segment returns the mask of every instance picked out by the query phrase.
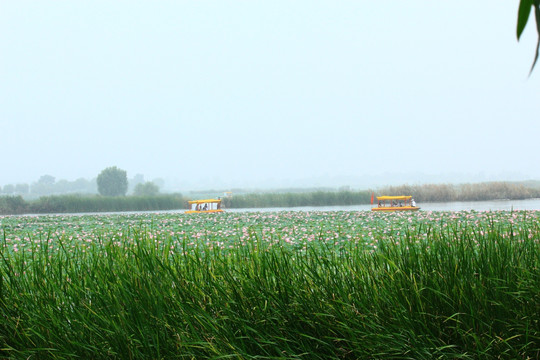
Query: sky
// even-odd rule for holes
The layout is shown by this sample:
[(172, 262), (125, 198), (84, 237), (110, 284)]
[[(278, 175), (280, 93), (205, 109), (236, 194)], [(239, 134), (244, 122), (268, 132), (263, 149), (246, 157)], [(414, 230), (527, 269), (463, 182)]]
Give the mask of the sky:
[(539, 153), (540, 131), (540, 67), (529, 76), (537, 39), (534, 23), (528, 25), (519, 43), (516, 38), (517, 1), (460, 0), (448, 1), (409, 0), (367, 1), (360, 0), (176, 1), (0, 1), (0, 120), (2, 165), (0, 184), (31, 183), (46, 173), (60, 179), (95, 178), (105, 167), (116, 166), (127, 171), (128, 178), (142, 173), (146, 179), (163, 178), (169, 188), (180, 191), (209, 188), (233, 188), (347, 186), (357, 188), (376, 185), (540, 179)]

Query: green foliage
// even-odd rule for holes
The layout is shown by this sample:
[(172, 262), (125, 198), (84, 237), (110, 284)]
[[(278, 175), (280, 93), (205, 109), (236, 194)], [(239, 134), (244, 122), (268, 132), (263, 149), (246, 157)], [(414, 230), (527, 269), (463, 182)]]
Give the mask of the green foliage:
[[(19, 196), (9, 196), (0, 199), (0, 214), (43, 213), (72, 213), (89, 212), (140, 211), (182, 209), (185, 205), (184, 200), (180, 194), (148, 195), (139, 195), (124, 197), (108, 197), (72, 194), (73, 195), (61, 195), (43, 196), (36, 200), (26, 202)], [(487, 183), (454, 185), (450, 184), (439, 184), (405, 185), (388, 187), (377, 190), (377, 195), (413, 195), (417, 202), (481, 201), (499, 199), (507, 199), (514, 200), (536, 198), (540, 198), (540, 191), (539, 184), (534, 183), (530, 184), (498, 182)], [(296, 193), (261, 193), (238, 195), (222, 198), (224, 208), (251, 208), (321, 206), (341, 206), (370, 204), (371, 191), (346, 191), (320, 191)]]
[(55, 177), (54, 177), (50, 175), (44, 175), (40, 177), (38, 181), (39, 184), (48, 185), (52, 185), (54, 184), (56, 180)]
[(128, 187), (127, 175), (126, 171), (113, 166), (105, 169), (98, 175), (97, 179), (98, 191), (101, 195), (106, 196), (123, 196), (126, 194)]
[(29, 185), (25, 183), (20, 183), (15, 185), (15, 192), (19, 194), (28, 194), (29, 190)]
[(139, 196), (154, 196), (158, 194), (159, 192), (159, 186), (152, 182), (146, 182), (144, 183), (139, 183), (135, 186), (134, 191), (134, 195)]
[(390, 186), (378, 190), (377, 195), (413, 195), (417, 202), (441, 202), (464, 201), (481, 201), (505, 199), (512, 200), (520, 200), (540, 197), (540, 189), (533, 187), (528, 187), (519, 183), (497, 182), (486, 182), (488, 183), (464, 184), (457, 185), (449, 184), (432, 184), (412, 185)]
[(29, 214), (83, 213), (100, 212), (146, 211), (154, 211), (183, 209), (185, 205), (185, 200), (181, 194), (166, 194), (168, 195), (144, 196), (112, 197), (106, 197), (91, 195), (54, 195), (41, 197), (37, 200), (27, 202), (20, 196), (6, 196), (0, 197), (0, 215)]
[[(433, 184), (411, 185), (390, 186), (376, 190), (376, 195), (412, 195), (417, 202), (485, 201), (498, 199), (519, 200), (540, 197), (540, 188), (519, 183), (497, 182), (487, 182), (489, 183), (466, 184), (455, 185), (451, 184)], [(224, 208), (257, 208), (280, 207), (325, 206), (342, 206), (370, 204), (372, 190), (360, 191), (321, 191), (297, 193), (254, 193), (222, 198)]]
[(33, 197), (52, 195), (81, 193), (89, 193), (93, 194), (97, 193), (97, 185), (95, 180), (90, 181), (83, 178), (79, 178), (74, 181), (61, 180), (52, 182), (48, 181), (44, 181), (43, 176), (36, 182), (32, 183), (29, 193)]
[[(48, 358), (137, 359), (455, 359), (537, 359), (540, 352), (540, 251), (538, 218), (536, 212), (482, 214), (468, 213), (447, 213), (431, 219), (429, 214), (316, 213), (287, 212), (243, 215), (149, 216), (50, 217), (4, 220), (4, 245), (0, 250), (0, 357), (8, 359)], [(316, 239), (302, 238), (303, 232), (320, 233)], [(378, 234), (356, 237), (366, 227)], [(26, 234), (20, 234), (21, 222)]]
[(19, 214), (24, 214), (27, 210), (27, 204), (21, 196), (2, 196), (0, 199), (0, 214), (4, 215)]
[(277, 207), (325, 206), (345, 205), (352, 205), (365, 204), (370, 203), (371, 191), (315, 191), (317, 192), (295, 193), (265, 193), (238, 195), (231, 197), (227, 197), (222, 199), (224, 206), (228, 208), (254, 208)]
[(29, 203), (28, 207), (28, 211), (32, 213), (70, 213), (93, 212), (143, 211), (168, 210), (183, 209), (185, 201), (180, 194), (167, 194), (169, 195), (146, 196), (110, 197), (94, 196), (69, 195), (41, 197), (39, 200)]
[(12, 184), (8, 184), (3, 187), (3, 193), (6, 194), (13, 194), (15, 191), (15, 186)]
[(535, 56), (530, 72), (532, 73), (539, 56), (540, 44), (540, 0), (521, 0), (519, 6), (518, 12), (517, 27), (517, 36), (518, 42), (527, 24), (530, 15), (531, 9), (534, 9), (536, 21), (536, 25), (538, 34), (538, 39)]

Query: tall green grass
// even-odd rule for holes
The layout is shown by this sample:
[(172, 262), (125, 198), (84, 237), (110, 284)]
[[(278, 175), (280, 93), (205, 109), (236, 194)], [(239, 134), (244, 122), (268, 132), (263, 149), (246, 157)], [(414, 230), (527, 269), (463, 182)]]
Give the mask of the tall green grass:
[[(15, 251), (4, 245), (0, 256), (0, 357), (26, 359), (102, 358), (145, 359), (152, 358), (217, 359), (537, 359), (540, 355), (540, 230), (538, 223), (515, 223), (521, 230), (516, 236), (508, 226), (494, 221), (472, 227), (456, 222), (437, 228), (419, 226), (398, 235), (378, 236), (375, 248), (354, 242), (336, 244), (320, 241), (292, 244), (280, 238), (263, 238), (254, 230), (244, 246), (227, 247), (216, 234), (209, 234), (205, 242), (196, 242), (187, 235), (181, 237), (154, 232), (152, 226), (136, 226), (102, 237), (88, 245), (73, 242), (62, 232), (29, 241), (29, 250)], [(53, 241), (60, 250), (51, 251)], [(203, 219), (213, 222), (216, 218), (208, 216)]]
[(256, 193), (241, 195), (236, 195), (232, 197), (223, 199), (224, 205), (229, 208), (254, 208), (277, 207), (325, 206), (346, 205), (369, 204), (371, 197), (371, 191), (319, 191), (303, 193)]
[(383, 195), (412, 195), (417, 202), (485, 201), (499, 199), (520, 200), (540, 197), (540, 190), (532, 186), (526, 186), (521, 183), (499, 182), (488, 182), (472, 184), (431, 184), (388, 186), (376, 190), (352, 191), (328, 191), (294, 192), (256, 193), (237, 195), (223, 199), (224, 205), (229, 208), (254, 208), (277, 207), (324, 206), (370, 204), (372, 191), (378, 196)]
[(179, 194), (163, 194), (165, 195), (147, 196), (108, 197), (96, 195), (57, 195), (40, 197), (39, 199), (27, 202), (21, 196), (13, 197), (0, 197), (0, 214), (32, 214), (65, 213), (100, 212), (143, 211), (169, 210), (185, 208), (185, 199)]
[(413, 195), (418, 202), (440, 202), (463, 201), (481, 201), (505, 199), (514, 200), (520, 200), (540, 197), (540, 189), (532, 186), (526, 186), (522, 183), (500, 182), (483, 182), (485, 183), (463, 184), (433, 184), (411, 185), (389, 186), (376, 191), (381, 195)]
[(68, 213), (91, 212), (107, 212), (130, 211), (145, 211), (162, 210), (181, 209), (185, 207), (185, 201), (180, 194), (170, 194), (168, 195), (142, 196), (130, 196), (118, 197), (70, 195), (52, 196), (42, 197), (38, 200), (28, 204), (28, 212), (33, 213)]
[(0, 214), (24, 214), (27, 208), (27, 204), (24, 199), (20, 196), (0, 196)]

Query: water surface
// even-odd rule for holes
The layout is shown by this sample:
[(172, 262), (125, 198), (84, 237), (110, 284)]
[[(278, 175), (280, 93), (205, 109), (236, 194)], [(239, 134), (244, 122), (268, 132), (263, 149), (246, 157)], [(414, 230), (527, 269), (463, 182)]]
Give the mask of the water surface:
[[(482, 201), (460, 202), (441, 202), (417, 203), (421, 211), (486, 211), (509, 210), (540, 210), (540, 199), (527, 199), (525, 200), (498, 200)], [(326, 206), (316, 207), (312, 206), (304, 207), (295, 207), (289, 208), (285, 207), (265, 208), (228, 209), (225, 211), (234, 212), (266, 212), (289, 211), (371, 211), (372, 205), (366, 205), (336, 206)]]

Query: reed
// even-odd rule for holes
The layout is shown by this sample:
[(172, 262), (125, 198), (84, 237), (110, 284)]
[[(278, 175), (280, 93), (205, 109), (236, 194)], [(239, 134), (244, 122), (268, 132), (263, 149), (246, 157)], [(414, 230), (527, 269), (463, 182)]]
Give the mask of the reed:
[(0, 214), (23, 214), (26, 210), (26, 203), (21, 196), (0, 196)]
[(375, 190), (353, 191), (324, 191), (277, 193), (254, 193), (235, 196), (223, 199), (224, 205), (229, 208), (252, 208), (285, 207), (355, 205), (369, 204), (373, 192), (379, 195), (412, 195), (417, 202), (481, 201), (502, 199), (513, 200), (540, 198), (540, 189), (533, 186), (526, 186), (521, 183), (497, 182), (488, 182), (473, 184), (432, 184), (389, 186)]
[(241, 195), (236, 195), (232, 197), (223, 199), (224, 205), (229, 208), (256, 208), (279, 207), (325, 206), (348, 205), (369, 204), (371, 196), (371, 191), (367, 190), (365, 191), (321, 191), (298, 193), (256, 193)]
[(520, 200), (540, 197), (540, 190), (536, 187), (525, 186), (523, 183), (498, 182), (484, 182), (486, 183), (464, 184), (455, 185), (453, 184), (434, 184), (412, 185), (389, 186), (378, 190), (377, 193), (388, 195), (413, 195), (418, 202), (441, 202), (464, 201), (510, 200)]
[(96, 195), (63, 195), (45, 196), (35, 200), (27, 202), (20, 196), (14, 197), (0, 197), (0, 214), (29, 214), (66, 213), (99, 212), (144, 211), (183, 209), (185, 206), (185, 199), (179, 194), (166, 194), (168, 195), (145, 196), (107, 197)]
[(4, 231), (0, 259), (0, 358), (130, 358), (345, 359), (403, 358), (420, 359), (447, 358), (473, 359), (536, 358), (540, 355), (540, 229), (537, 212), (383, 214), (338, 212), (312, 213), (287, 212), (264, 214), (232, 214), (181, 216), (162, 215), (1, 218)]

